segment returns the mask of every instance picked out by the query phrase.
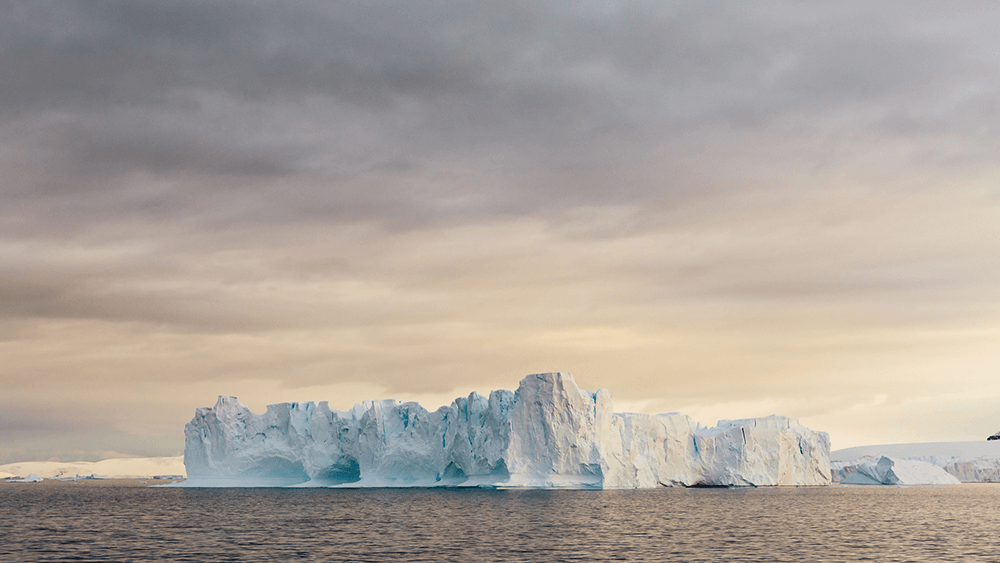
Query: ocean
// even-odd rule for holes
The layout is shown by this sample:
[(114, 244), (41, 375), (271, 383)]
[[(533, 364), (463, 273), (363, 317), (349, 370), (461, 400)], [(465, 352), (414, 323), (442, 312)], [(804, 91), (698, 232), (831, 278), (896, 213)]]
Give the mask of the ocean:
[(1000, 484), (974, 484), (946, 487), (848, 487), (716, 489), (712, 488), (607, 491), (404, 489), (335, 490), (327, 489), (198, 489), (152, 488), (125, 482), (0, 484), (0, 561), (24, 563), (39, 561), (331, 561), (385, 562), (590, 561), (776, 562), (863, 561), (1000, 561)]

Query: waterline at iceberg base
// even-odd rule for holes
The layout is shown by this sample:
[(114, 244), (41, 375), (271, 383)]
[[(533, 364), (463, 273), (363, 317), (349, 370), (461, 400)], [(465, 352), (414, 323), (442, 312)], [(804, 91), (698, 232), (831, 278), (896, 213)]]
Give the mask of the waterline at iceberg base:
[(579, 388), (569, 373), (549, 373), (525, 376), (516, 391), (496, 390), (486, 397), (473, 393), (431, 413), (416, 403), (391, 400), (367, 401), (346, 412), (331, 410), (325, 402), (303, 402), (269, 405), (265, 414), (256, 415), (234, 397), (220, 396), (214, 408), (200, 408), (185, 428), (185, 463), (188, 480), (178, 486), (191, 487), (315, 486), (378, 487), (650, 488), (660, 486), (784, 486), (827, 485), (831, 482), (828, 434), (802, 427), (796, 420), (781, 416), (724, 421), (711, 428), (700, 428), (687, 415), (614, 413), (609, 390), (590, 392)]

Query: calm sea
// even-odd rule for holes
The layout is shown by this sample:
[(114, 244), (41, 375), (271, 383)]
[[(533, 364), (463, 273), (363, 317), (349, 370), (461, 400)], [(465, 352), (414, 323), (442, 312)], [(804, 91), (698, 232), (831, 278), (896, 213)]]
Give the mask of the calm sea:
[(1000, 561), (1000, 485), (966, 485), (942, 488), (858, 487), (735, 489), (665, 489), (633, 491), (358, 490), (278, 489), (173, 489), (64, 483), (0, 484), (0, 560), (16, 562), (49, 561), (405, 561), (707, 561)]

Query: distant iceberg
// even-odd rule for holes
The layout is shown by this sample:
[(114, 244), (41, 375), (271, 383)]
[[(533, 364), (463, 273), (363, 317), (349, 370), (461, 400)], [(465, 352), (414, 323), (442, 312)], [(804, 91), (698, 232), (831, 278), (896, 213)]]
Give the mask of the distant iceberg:
[(43, 480), (38, 474), (32, 473), (26, 477), (22, 478), (18, 477), (13, 477), (6, 480), (6, 482), (11, 483), (29, 483), (40, 482)]
[(987, 482), (1000, 482), (1000, 441), (989, 441), (908, 443), (862, 446), (833, 451), (831, 455), (833, 478), (835, 482), (844, 481), (864, 463), (876, 463), (883, 456), (899, 460), (908, 460), (926, 462), (941, 468), (946, 472), (964, 483)]
[(515, 392), (498, 390), (486, 397), (473, 393), (431, 413), (416, 403), (393, 400), (367, 401), (346, 412), (331, 410), (325, 401), (272, 404), (263, 415), (254, 414), (234, 397), (220, 396), (214, 407), (197, 409), (194, 419), (185, 426), (185, 463), (188, 480), (175, 486), (488, 487), (557, 488), (649, 488), (659, 486), (733, 486), (826, 485), (830, 483), (829, 437), (782, 416), (725, 421), (712, 428), (699, 428), (687, 416), (676, 414), (653, 415), (612, 412), (611, 393), (604, 389), (594, 393), (580, 389), (570, 374), (551, 373), (526, 376)]
[(856, 467), (852, 473), (842, 480), (842, 484), (869, 485), (959, 485), (961, 481), (940, 467), (924, 461), (895, 459), (887, 456), (881, 456), (877, 462), (865, 462)]

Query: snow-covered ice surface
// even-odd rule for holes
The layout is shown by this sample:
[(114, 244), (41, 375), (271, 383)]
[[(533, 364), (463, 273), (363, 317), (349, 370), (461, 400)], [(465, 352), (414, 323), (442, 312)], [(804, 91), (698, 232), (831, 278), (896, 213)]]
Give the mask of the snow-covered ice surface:
[(958, 479), (940, 467), (927, 462), (914, 460), (899, 459), (883, 456), (876, 462), (865, 462), (859, 465), (854, 472), (842, 480), (842, 484), (867, 485), (956, 485), (962, 483)]
[(183, 456), (173, 457), (137, 458), (118, 458), (92, 462), (81, 461), (73, 462), (43, 461), (18, 462), (0, 465), (0, 478), (35, 473), (46, 479), (60, 477), (73, 477), (77, 475), (91, 475), (108, 476), (112, 478), (141, 477), (148, 477), (156, 475), (184, 475)]
[(367, 401), (346, 412), (331, 410), (326, 402), (283, 403), (269, 406), (264, 414), (256, 415), (234, 397), (220, 396), (214, 407), (197, 409), (194, 419), (185, 426), (185, 463), (188, 481), (177, 486), (301, 486), (412, 487), (645, 488), (660, 486), (736, 486), (825, 485), (830, 483), (829, 439), (827, 433), (813, 431), (782, 415), (721, 422), (714, 428), (699, 428), (684, 414), (651, 415), (613, 412), (610, 392), (603, 390), (594, 393), (580, 389), (570, 374), (552, 373), (526, 376), (515, 392), (498, 390), (486, 397), (473, 393), (431, 413), (416, 403), (393, 400)]
[(880, 457), (885, 456), (900, 460), (912, 460), (926, 462), (939, 467), (962, 482), (1000, 482), (1000, 441), (984, 441), (969, 442), (937, 442), (896, 444), (865, 446), (837, 450), (831, 453), (832, 470), (834, 481), (842, 481), (847, 478), (863, 464), (867, 462), (876, 462)]

